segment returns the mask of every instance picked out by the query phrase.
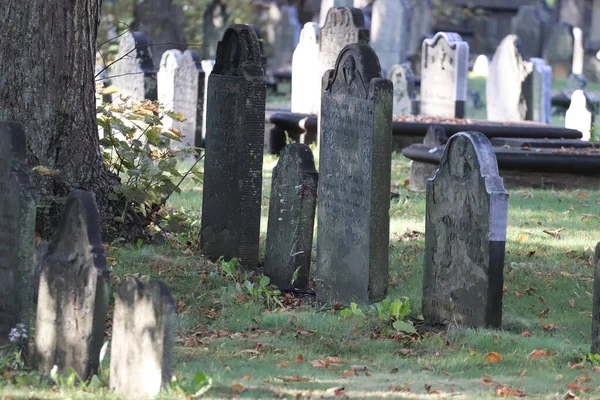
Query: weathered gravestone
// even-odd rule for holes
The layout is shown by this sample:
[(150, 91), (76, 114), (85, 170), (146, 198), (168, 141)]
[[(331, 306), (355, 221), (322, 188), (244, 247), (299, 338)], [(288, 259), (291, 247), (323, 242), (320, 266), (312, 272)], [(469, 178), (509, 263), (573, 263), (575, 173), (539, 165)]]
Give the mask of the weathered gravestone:
[(157, 84), (156, 71), (153, 62), (151, 53), (146, 36), (141, 32), (129, 32), (122, 35), (119, 45), (119, 50), (112, 66), (110, 76), (112, 83), (123, 97), (130, 97), (134, 100), (157, 100)]
[(414, 115), (417, 107), (416, 100), (416, 91), (413, 74), (408, 64), (404, 64), (400, 65), (394, 65), (390, 70), (387, 78), (393, 82), (393, 115)]
[(216, 55), (218, 41), (222, 38), (227, 27), (229, 16), (226, 1), (222, 0), (212, 0), (207, 6), (203, 18), (203, 59), (215, 59)]
[(247, 25), (233, 25), (228, 28), (218, 46), (216, 63), (209, 78), (207, 105), (207, 129), (201, 235), (200, 240), (203, 253), (213, 260), (223, 256), (226, 260), (237, 257), (245, 267), (254, 267), (258, 265), (258, 255), (261, 209), (262, 174), (266, 85), (257, 36), (253, 28)]
[(127, 399), (150, 399), (157, 395), (163, 387), (171, 382), (175, 331), (175, 314), (176, 304), (167, 286), (162, 281), (151, 281), (145, 286), (135, 278), (130, 276), (118, 285), (114, 309), (110, 365), (110, 388)]
[(498, 174), (498, 167), (493, 148), (486, 136), (477, 132), (462, 132), (454, 135), (448, 140), (436, 174), (427, 183), (425, 251), (423, 286), (423, 316), (430, 322), (453, 323), (475, 327), (500, 327), (502, 315), (503, 271), (507, 221), (508, 194), (504, 189), (502, 178)]
[(139, 30), (146, 33), (152, 52), (153, 64), (157, 66), (160, 65), (163, 53), (170, 49), (177, 49), (181, 51), (185, 50), (186, 46), (185, 35), (184, 29), (185, 25), (183, 7), (174, 0), (142, 0), (134, 2), (133, 9), (133, 14), (134, 20), (132, 24), (134, 30)]
[[(296, 143), (286, 145), (281, 153), (280, 158), (273, 172), (265, 255), (264, 266), (264, 274), (270, 278), (272, 283), (282, 290), (299, 289), (307, 289), (312, 247), (317, 190), (318, 174), (315, 168), (312, 151), (307, 145)], [(297, 278), (292, 282), (295, 274)]]
[(433, 39), (427, 39), (423, 41), (421, 72), (421, 114), (427, 116), (434, 116), (452, 118), (464, 118), (465, 102), (467, 98), (467, 83), (469, 46), (458, 33), (438, 32)]
[(267, 26), (267, 36), (271, 49), (271, 54), (269, 55), (268, 62), (270, 69), (274, 71), (289, 71), (292, 66), (292, 59), (294, 50), (298, 44), (302, 27), (298, 19), (298, 13), (295, 7), (291, 6), (283, 6), (279, 7), (276, 3), (271, 3), (269, 10), (269, 16)]
[(421, 52), (423, 40), (432, 36), (433, 35), (432, 28), (432, 22), (433, 20), (431, 0), (409, 0), (412, 9), (411, 18), (408, 20), (410, 25), (409, 30), (410, 38), (408, 50), (408, 54), (415, 55)]
[[(26, 153), (26, 136), (20, 123), (14, 122), (0, 122), (0, 219), (1, 223), (0, 272), (0, 346), (10, 344), (9, 336), (12, 329), (21, 323), (28, 331), (33, 312), (32, 307), (32, 293), (36, 206), (33, 194), (34, 189), (29, 180)], [(27, 349), (28, 338), (21, 338), (17, 344), (23, 351)]]
[(587, 81), (585, 76), (581, 74), (571, 74), (567, 80), (567, 88), (565, 92), (569, 97), (572, 96), (573, 92), (577, 90), (585, 90), (587, 87)]
[(543, 59), (537, 58), (531, 58), (529, 62), (531, 65), (531, 72), (526, 79), (523, 87), (527, 109), (525, 117), (526, 120), (540, 122), (549, 124), (551, 120), (552, 84), (552, 71), (551, 67), (547, 65)]
[(521, 40), (522, 48), (525, 58), (538, 57), (542, 56), (544, 37), (544, 22), (540, 14), (540, 11), (537, 6), (521, 6), (516, 16), (511, 19), (511, 33), (517, 35)]
[(406, 61), (406, 56), (409, 50), (410, 40), (411, 3), (407, 0), (377, 0), (373, 6), (371, 21), (371, 33), (370, 42), (377, 55), (384, 73), (388, 73), (394, 65), (402, 63)]
[(354, 7), (353, 0), (321, 0), (320, 14), (319, 19), (319, 26), (322, 27), (325, 25), (327, 16), (329, 12), (332, 8), (345, 7)]
[(301, 32), (300, 41), (293, 54), (292, 69), (291, 98), (291, 111), (295, 113), (313, 114), (314, 115), (318, 114), (320, 105), (321, 85), (321, 76), (319, 66), (319, 26), (315, 23), (310, 22), (305, 24)]
[(91, 376), (97, 370), (100, 351), (103, 344), (105, 324), (109, 292), (109, 274), (100, 235), (100, 222), (96, 202), (91, 192), (75, 190), (68, 197), (54, 238), (42, 263), (38, 300), (35, 342), (35, 357), (38, 370), (48, 375), (55, 364), (62, 373), (71, 367), (84, 380)]
[(596, 246), (595, 250), (594, 265), (594, 281), (592, 327), (592, 339), (591, 352), (594, 354), (600, 354), (600, 241)]
[[(208, 80), (211, 73), (214, 67), (215, 60), (201, 60), (201, 67), (204, 72), (204, 81), (202, 86), (203, 100), (202, 118), (201, 131), (197, 132), (195, 144), (196, 147), (204, 147), (204, 143), (206, 138), (206, 120), (207, 114)], [(199, 84), (199, 93), (200, 91), (200, 82)]]
[(582, 140), (590, 140), (590, 134), (593, 122), (594, 122), (594, 111), (593, 106), (589, 101), (583, 90), (576, 90), (572, 93), (570, 106), (565, 115), (565, 127), (567, 128), (579, 130), (583, 135)]
[(381, 70), (375, 53), (367, 44), (349, 44), (340, 52), (335, 68), (323, 76), (323, 91), (321, 104), (320, 135), (320, 165), (316, 277), (316, 292), (318, 301), (331, 302), (336, 301), (347, 303), (351, 301), (368, 302), (377, 301), (386, 296), (388, 275), (390, 182), (393, 87), (391, 81), (381, 78)]
[(359, 9), (351, 8), (330, 8), (324, 25), (321, 25), (320, 35), (319, 54), (320, 70), (319, 75), (322, 77), (325, 72), (335, 67), (336, 60), (341, 50), (348, 44), (354, 43), (365, 44), (369, 43), (369, 30), (366, 29), (364, 23), (364, 15)]
[(548, 38), (545, 45), (544, 58), (552, 68), (552, 74), (553, 80), (560, 80), (567, 79), (572, 70), (574, 53), (574, 43), (573, 26), (565, 23), (558, 23), (552, 27)]
[(527, 103), (523, 89), (524, 83), (532, 70), (532, 65), (524, 60), (520, 48), (520, 39), (515, 35), (508, 35), (499, 45), (489, 65), (489, 72), (486, 84), (486, 94), (487, 114), (488, 120), (497, 121), (522, 121), (526, 119), (527, 111)]

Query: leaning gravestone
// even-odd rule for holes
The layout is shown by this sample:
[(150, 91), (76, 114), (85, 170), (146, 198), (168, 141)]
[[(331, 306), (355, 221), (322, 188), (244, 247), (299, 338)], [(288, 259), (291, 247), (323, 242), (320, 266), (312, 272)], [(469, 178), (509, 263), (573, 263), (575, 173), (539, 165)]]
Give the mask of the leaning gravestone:
[(291, 112), (298, 113), (317, 115), (319, 111), (321, 91), (321, 78), (319, 66), (319, 27), (317, 23), (307, 22), (301, 32), (299, 43), (294, 52), (292, 63), (291, 104)]
[(537, 6), (526, 6), (528, 5), (519, 7), (519, 10), (516, 16), (511, 19), (511, 32), (521, 39), (522, 46), (522, 50), (526, 58), (537, 57), (541, 57), (543, 48), (544, 36), (544, 23), (540, 15), (540, 11)]
[[(29, 333), (31, 319), (33, 312), (31, 300), (33, 276), (36, 205), (33, 195), (34, 187), (29, 180), (26, 153), (26, 136), (20, 123), (14, 122), (0, 122), (0, 185), (2, 189), (0, 193), (0, 219), (2, 228), (0, 232), (2, 236), (0, 251), (0, 346), (8, 345), (11, 330), (22, 323)], [(28, 338), (21, 338), (17, 344), (21, 350), (26, 351)]]
[(229, 16), (226, 3), (222, 0), (212, 0), (207, 6), (203, 18), (203, 59), (216, 59), (217, 43), (222, 37), (227, 27)]
[(257, 35), (253, 28), (247, 25), (232, 25), (226, 31), (218, 46), (216, 63), (210, 76), (208, 85), (206, 153), (202, 210), (201, 247), (204, 254), (214, 260), (222, 256), (227, 260), (236, 257), (247, 267), (258, 266), (258, 258), (261, 208), (266, 84)]
[(127, 32), (120, 38), (119, 49), (115, 61), (111, 68), (110, 78), (113, 84), (119, 91), (122, 97), (130, 97), (134, 100), (157, 100), (157, 84), (156, 71), (153, 62), (151, 53), (146, 36), (141, 32)]
[(269, 17), (267, 25), (267, 35), (271, 49), (271, 53), (268, 61), (270, 69), (274, 71), (288, 71), (291, 69), (294, 50), (298, 44), (302, 27), (298, 19), (298, 13), (295, 7), (291, 6), (283, 6), (279, 7), (276, 3), (271, 3), (269, 10)]
[(371, 33), (370, 42), (373, 49), (377, 54), (382, 69), (388, 74), (394, 65), (402, 63), (406, 61), (406, 56), (409, 50), (410, 42), (411, 3), (407, 0), (377, 0), (373, 6), (370, 29)]
[(308, 279), (310, 266), (317, 192), (318, 173), (315, 168), (312, 151), (306, 144), (294, 143), (286, 146), (281, 153), (279, 161), (273, 170), (264, 266), (264, 274), (270, 278), (272, 283), (282, 290), (300, 289), (304, 290), (308, 288)]
[(329, 11), (333, 8), (344, 7), (354, 7), (354, 3), (353, 0), (321, 0), (320, 14), (319, 19), (319, 26), (322, 27), (325, 25), (327, 16)]
[(573, 27), (565, 23), (557, 23), (551, 30), (545, 45), (544, 58), (552, 68), (552, 74), (553, 80), (563, 80), (568, 78), (572, 71), (574, 52), (574, 42)]
[(543, 59), (537, 58), (531, 58), (529, 62), (531, 65), (532, 71), (526, 79), (523, 90), (524, 90), (525, 98), (527, 109), (525, 119), (529, 121), (540, 122), (549, 124), (551, 120), (552, 82), (552, 70)]
[(498, 167), (494, 151), (488, 139), (480, 132), (462, 132), (454, 135), (449, 139), (441, 159), (439, 168), (432, 179), (427, 182), (424, 271), (423, 284), (423, 315), (429, 322), (452, 323), (474, 327), (485, 327), (500, 328), (502, 316), (503, 272), (507, 222), (508, 194), (504, 189), (502, 178), (498, 174)]
[(421, 115), (453, 118), (464, 118), (465, 104), (467, 97), (467, 83), (469, 46), (458, 33), (439, 32), (431, 39), (427, 39), (423, 42), (421, 72)]
[(200, 86), (202, 86), (203, 100), (202, 119), (201, 130), (198, 136), (198, 130), (196, 135), (195, 146), (198, 147), (204, 147), (206, 136), (206, 128), (207, 106), (207, 100), (208, 94), (207, 90), (208, 86), (208, 80), (211, 73), (214, 67), (215, 60), (201, 60), (201, 67), (204, 73), (204, 81), (202, 85), (199, 82), (199, 96), (200, 94)]
[(39, 288), (35, 342), (35, 358), (38, 370), (45, 374), (49, 374), (55, 364), (61, 373), (71, 368), (84, 380), (94, 374), (98, 368), (100, 350), (103, 344), (105, 324), (109, 292), (109, 274), (100, 235), (100, 222), (96, 202), (91, 192), (75, 190), (68, 197), (54, 238), (43, 261)]
[(600, 241), (596, 246), (595, 250), (594, 265), (594, 289), (593, 293), (592, 338), (591, 353), (596, 354), (600, 354)]
[(567, 128), (579, 130), (582, 134), (582, 140), (590, 140), (590, 134), (594, 119), (594, 110), (592, 105), (585, 94), (583, 90), (576, 90), (572, 93), (570, 106), (565, 115), (565, 127)]
[(488, 120), (497, 121), (521, 121), (525, 120), (527, 113), (527, 104), (523, 87), (525, 81), (532, 71), (532, 67), (531, 63), (525, 61), (521, 52), (521, 47), (519, 38), (514, 35), (508, 35), (499, 45), (489, 65), (489, 72), (486, 84), (486, 93), (487, 115)]
[(412, 70), (408, 64), (404, 64), (400, 65), (394, 65), (390, 70), (387, 78), (393, 82), (393, 115), (411, 115), (415, 114), (417, 104), (416, 103), (416, 92)]
[(129, 276), (118, 286), (114, 309), (110, 364), (110, 388), (127, 399), (150, 399), (156, 396), (164, 386), (171, 382), (175, 333), (175, 301), (166, 285), (160, 281), (151, 281), (145, 286), (134, 277)]
[(388, 277), (390, 181), (393, 86), (391, 81), (381, 78), (381, 70), (375, 53), (367, 44), (349, 44), (340, 52), (335, 68), (324, 75), (320, 125), (320, 165), (316, 276), (316, 293), (318, 301), (347, 303), (351, 301), (366, 302), (377, 301), (385, 297)]

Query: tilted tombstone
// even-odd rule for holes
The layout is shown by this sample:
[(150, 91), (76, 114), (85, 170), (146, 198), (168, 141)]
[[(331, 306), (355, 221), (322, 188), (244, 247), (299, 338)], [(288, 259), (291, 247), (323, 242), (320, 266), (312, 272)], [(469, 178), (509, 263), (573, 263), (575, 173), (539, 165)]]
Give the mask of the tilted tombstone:
[(204, 184), (200, 241), (203, 254), (214, 260), (222, 256), (227, 260), (236, 257), (247, 267), (254, 267), (258, 265), (259, 238), (260, 228), (266, 85), (258, 39), (253, 28), (247, 25), (232, 25), (226, 31), (218, 46), (216, 63), (209, 78), (208, 89), (206, 126), (208, 132), (205, 144)]
[(39, 287), (35, 344), (35, 358), (38, 370), (45, 374), (49, 374), (55, 364), (61, 373), (71, 368), (84, 380), (93, 375), (97, 371), (100, 351), (103, 343), (109, 292), (109, 273), (100, 234), (100, 222), (96, 202), (91, 192), (75, 190), (68, 197), (54, 238), (43, 261)]
[(226, 3), (224, 0), (212, 0), (207, 6), (203, 18), (203, 59), (215, 59), (216, 55), (218, 41), (220, 41), (227, 27), (229, 16)]
[(592, 339), (591, 352), (594, 354), (600, 354), (600, 241), (596, 246), (595, 250), (594, 265), (594, 279), (592, 323)]
[(146, 286), (130, 275), (122, 281), (117, 288), (113, 317), (110, 368), (110, 388), (127, 399), (150, 399), (156, 396), (164, 386), (171, 382), (175, 333), (175, 314), (176, 304), (167, 286), (162, 281), (150, 281)]
[(431, 0), (410, 0), (410, 4), (412, 8), (411, 18), (409, 20), (410, 27), (409, 30), (410, 38), (408, 50), (408, 54), (415, 55), (420, 54), (423, 40), (432, 36), (433, 34), (432, 29), (433, 17)]
[(276, 3), (271, 3), (269, 10), (269, 19), (267, 25), (267, 37), (270, 37), (271, 53), (268, 62), (270, 68), (274, 71), (289, 71), (292, 66), (292, 59), (294, 51), (299, 42), (302, 26), (298, 19), (298, 13), (295, 7), (291, 6), (283, 6), (279, 7)]
[(329, 11), (333, 8), (344, 7), (354, 7), (354, 3), (353, 0), (321, 0), (320, 14), (319, 19), (319, 25), (321, 28), (325, 25), (327, 16)]
[(400, 65), (394, 65), (390, 70), (387, 78), (393, 82), (393, 115), (411, 115), (415, 114), (416, 104), (416, 91), (413, 74), (408, 64), (404, 64)]
[(467, 97), (467, 85), (469, 46), (458, 33), (439, 32), (431, 39), (427, 39), (423, 42), (421, 70), (421, 98), (420, 111), (422, 115), (452, 118), (464, 118), (465, 104)]
[(319, 66), (319, 27), (317, 23), (307, 22), (302, 30), (299, 43), (294, 52), (292, 64), (291, 103), (291, 112), (296, 113), (311, 114), (315, 115), (319, 112), (321, 89), (321, 76)]
[(312, 150), (307, 145), (298, 143), (287, 144), (281, 153), (279, 161), (273, 171), (264, 264), (264, 274), (270, 278), (272, 283), (282, 290), (301, 289), (308, 289), (308, 279), (310, 266), (317, 192), (318, 173), (315, 168)]
[(327, 302), (337, 301), (347, 303), (351, 301), (370, 302), (381, 300), (386, 294), (388, 277), (390, 182), (393, 87), (391, 81), (381, 78), (381, 70), (375, 53), (367, 44), (349, 44), (339, 53), (335, 68), (324, 75), (320, 125), (320, 174), (318, 192), (319, 205), (318, 212), (316, 279), (316, 290), (317, 300)]
[(115, 58), (115, 63), (111, 66), (110, 77), (112, 83), (123, 97), (130, 97), (134, 100), (157, 100), (157, 84), (156, 71), (153, 63), (151, 50), (148, 45), (148, 41), (144, 33), (138, 31), (136, 32), (127, 32), (120, 37), (119, 50)]
[(500, 328), (502, 318), (503, 271), (507, 221), (508, 193), (504, 190), (503, 181), (499, 175), (495, 153), (488, 139), (480, 132), (462, 132), (454, 135), (448, 140), (437, 171), (427, 184), (424, 269), (423, 286), (423, 315), (428, 322), (453, 323), (474, 327), (485, 327)]
[(567, 128), (579, 130), (583, 135), (582, 140), (590, 140), (590, 134), (593, 122), (594, 122), (594, 111), (593, 106), (585, 94), (583, 90), (576, 90), (572, 93), (570, 106), (565, 115), (565, 127)]
[(565, 23), (558, 23), (552, 27), (545, 46), (544, 57), (543, 57), (552, 68), (552, 74), (553, 80), (560, 80), (567, 79), (572, 71), (574, 52), (574, 47), (575, 43), (572, 26)]
[(544, 36), (544, 23), (541, 16), (538, 7), (534, 6), (521, 6), (516, 16), (511, 19), (511, 33), (517, 35), (521, 40), (522, 48), (525, 58), (538, 57), (538, 58), (542, 56)]
[(214, 67), (215, 60), (201, 60), (201, 67), (204, 72), (204, 82), (202, 87), (203, 99), (202, 122), (200, 135), (196, 135), (195, 147), (204, 147), (206, 136), (206, 122), (207, 114), (208, 80), (211, 73)]
[[(33, 310), (32, 302), (34, 267), (34, 254), (36, 203), (33, 195), (35, 187), (29, 181), (26, 153), (26, 136), (20, 123), (1, 121), (0, 126), (0, 188), (0, 219), (1, 223), (0, 272), (0, 346), (8, 345), (11, 330), (21, 324), (29, 331)], [(20, 337), (17, 344), (26, 353), (28, 338)]]
[(524, 90), (527, 109), (525, 119), (529, 121), (534, 121), (549, 124), (551, 120), (552, 84), (552, 71), (551, 67), (547, 65), (543, 59), (537, 58), (531, 58), (529, 62), (532, 70), (525, 82), (523, 90)]
[(508, 35), (499, 45), (489, 65), (489, 72), (486, 84), (486, 93), (487, 115), (488, 120), (497, 121), (522, 121), (526, 119), (527, 111), (527, 104), (523, 87), (525, 81), (532, 71), (532, 65), (524, 60), (520, 48), (520, 39), (515, 35)]
[(410, 43), (410, 24), (412, 11), (410, 2), (407, 0), (377, 0), (373, 6), (371, 21), (371, 31), (370, 42), (377, 55), (384, 73), (388, 73), (394, 65), (405, 62)]

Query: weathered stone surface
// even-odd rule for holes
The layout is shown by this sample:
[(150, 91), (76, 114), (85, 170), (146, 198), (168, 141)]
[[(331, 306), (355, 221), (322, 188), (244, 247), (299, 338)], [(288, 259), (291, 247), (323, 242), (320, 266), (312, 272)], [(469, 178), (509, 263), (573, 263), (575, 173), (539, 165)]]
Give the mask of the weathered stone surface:
[(552, 87), (552, 69), (543, 59), (537, 58), (531, 58), (529, 62), (531, 66), (532, 71), (527, 78), (523, 87), (527, 109), (525, 120), (540, 122), (549, 124), (551, 119)]
[(573, 27), (573, 39), (574, 41), (572, 71), (573, 74), (582, 74), (583, 72), (584, 60), (585, 54), (583, 34), (582, 30), (577, 27)]
[(572, 71), (574, 51), (574, 43), (573, 26), (565, 23), (557, 23), (551, 30), (546, 42), (544, 54), (544, 58), (552, 68), (552, 74), (553, 80), (560, 80), (567, 79)]
[(295, 7), (291, 6), (283, 6), (279, 7), (276, 3), (271, 3), (269, 10), (269, 16), (267, 26), (267, 36), (271, 45), (272, 50), (268, 62), (270, 68), (274, 71), (289, 71), (292, 66), (292, 60), (294, 51), (299, 42), (302, 26), (298, 19), (298, 13)]
[(205, 11), (203, 18), (203, 59), (215, 59), (217, 50), (217, 44), (221, 39), (228, 25), (229, 15), (227, 9), (226, 1), (222, 0), (212, 0), (208, 5)]
[[(282, 290), (301, 289), (307, 289), (312, 247), (317, 190), (318, 174), (315, 168), (312, 150), (305, 144), (293, 143), (286, 146), (281, 153), (279, 161), (273, 170), (264, 266), (264, 274), (271, 278), (271, 282)], [(291, 284), (295, 271), (298, 278)]]
[(509, 35), (499, 45), (489, 65), (489, 73), (486, 85), (486, 99), (488, 120), (497, 121), (521, 121), (525, 120), (527, 113), (527, 104), (523, 88), (524, 82), (530, 74), (532, 70), (532, 65), (524, 60), (521, 51), (521, 46), (519, 38), (514, 35)]
[(320, 14), (319, 19), (319, 27), (323, 27), (325, 24), (328, 12), (333, 8), (344, 7), (354, 7), (353, 0), (321, 0)]
[(544, 23), (537, 6), (521, 6), (516, 16), (511, 19), (511, 33), (516, 35), (521, 39), (522, 49), (525, 58), (537, 57), (541, 57), (542, 55), (544, 36)]
[(416, 114), (416, 91), (413, 74), (408, 64), (403, 64), (401, 65), (394, 65), (390, 70), (388, 77), (392, 82), (394, 91), (393, 100), (393, 115), (411, 115)]
[(44, 259), (40, 280), (35, 341), (35, 356), (37, 368), (44, 374), (48, 374), (55, 364), (62, 373), (71, 367), (83, 379), (87, 379), (97, 370), (100, 352), (103, 342), (109, 291), (109, 273), (100, 236), (100, 223), (96, 203), (92, 193), (76, 190), (68, 197), (54, 238)]
[(300, 41), (293, 54), (292, 69), (291, 98), (291, 111), (295, 113), (311, 114), (315, 115), (318, 114), (320, 108), (321, 86), (321, 76), (319, 66), (319, 26), (315, 23), (310, 22), (305, 24), (301, 32)]
[(475, 327), (500, 327), (502, 314), (503, 271), (507, 221), (508, 195), (503, 186), (492, 146), (483, 134), (476, 132), (461, 132), (452, 136), (447, 143), (436, 174), (427, 184), (425, 255), (423, 286), (423, 314), (426, 320), (433, 322), (452, 323)]
[(206, 138), (206, 120), (207, 114), (208, 80), (211, 73), (214, 67), (215, 60), (202, 60), (201, 63), (202, 70), (204, 71), (204, 82), (202, 90), (203, 90), (203, 103), (201, 132), (200, 136), (196, 135), (196, 141), (195, 143), (196, 147), (204, 147), (204, 143)]
[(351, 301), (368, 302), (380, 300), (386, 295), (388, 274), (390, 181), (393, 86), (391, 81), (381, 78), (381, 72), (375, 52), (367, 44), (352, 44), (346, 46), (340, 53), (334, 70), (330, 70), (323, 78), (323, 90), (320, 125), (320, 165), (316, 280), (317, 300), (326, 302), (337, 301), (347, 303)]
[(409, 0), (412, 10), (411, 17), (409, 21), (410, 26), (409, 30), (410, 38), (408, 50), (408, 54), (415, 55), (421, 52), (422, 44), (425, 39), (433, 36), (433, 30), (432, 26), (433, 22), (432, 7), (431, 0)]
[(169, 384), (171, 380), (175, 334), (175, 316), (176, 304), (167, 286), (162, 281), (150, 281), (146, 286), (130, 275), (118, 286), (114, 309), (110, 365), (110, 388), (127, 399), (151, 399), (159, 393), (162, 387)]
[(571, 97), (571, 104), (565, 115), (565, 127), (567, 128), (579, 130), (583, 135), (582, 140), (590, 140), (590, 134), (593, 122), (594, 122), (594, 111), (593, 106), (589, 101), (583, 90), (575, 90)]
[(214, 260), (222, 256), (226, 259), (239, 258), (244, 266), (253, 267), (258, 266), (258, 252), (260, 225), (266, 84), (257, 37), (254, 29), (247, 25), (233, 25), (228, 28), (219, 44), (216, 63), (209, 78), (208, 89), (206, 126), (208, 132), (205, 144), (206, 151), (200, 245), (204, 254)]
[(151, 100), (157, 100), (157, 85), (156, 70), (153, 63), (152, 57), (152, 53), (149, 47), (148, 41), (144, 33), (139, 32), (127, 32), (120, 37), (119, 50), (115, 58), (115, 62), (111, 67), (110, 79), (119, 92), (123, 97), (130, 97), (134, 100), (142, 101), (146, 99)]
[(592, 326), (592, 339), (591, 352), (594, 354), (600, 354), (600, 241), (596, 246), (595, 250), (594, 265), (594, 282)]
[(467, 83), (469, 47), (459, 34), (447, 32), (438, 32), (433, 39), (427, 39), (423, 42), (421, 70), (421, 115), (454, 118), (463, 118), (465, 103), (467, 96)]
[(402, 63), (406, 61), (406, 56), (409, 50), (410, 40), (410, 23), (412, 11), (410, 2), (407, 0), (379, 0), (374, 3), (371, 20), (371, 31), (370, 42), (377, 55), (384, 73), (388, 74), (394, 65)]
[[(26, 153), (26, 136), (20, 123), (14, 122), (0, 122), (0, 236), (0, 346), (8, 345), (11, 329), (21, 322), (28, 331), (33, 312), (32, 305), (33, 268), (35, 229), (36, 203), (33, 194), (34, 189), (29, 180)], [(24, 351), (27, 347), (28, 339), (24, 338), (17, 343)]]

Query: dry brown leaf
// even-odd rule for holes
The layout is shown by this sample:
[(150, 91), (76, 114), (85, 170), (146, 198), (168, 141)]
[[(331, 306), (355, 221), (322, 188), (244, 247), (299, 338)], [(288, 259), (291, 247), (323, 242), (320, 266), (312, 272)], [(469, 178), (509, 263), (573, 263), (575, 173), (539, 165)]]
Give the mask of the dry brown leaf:
[(443, 370), (441, 373), (448, 376), (453, 376), (453, 374), (447, 371)]
[(343, 386), (335, 386), (337, 387), (333, 387), (326, 389), (326, 392), (331, 393), (335, 393), (333, 394), (338, 395), (342, 393), (345, 389), (345, 387)]
[(252, 377), (252, 375), (248, 374), (246, 374), (240, 379), (245, 380), (250, 380)]
[(600, 366), (595, 366), (591, 369), (595, 372), (600, 372)]
[(527, 373), (527, 369), (524, 369), (524, 370), (517, 373), (520, 377), (522, 377)]
[(547, 350), (539, 349), (535, 349), (526, 357), (529, 359), (535, 359), (550, 356), (554, 355), (555, 353), (552, 352)]
[(543, 232), (555, 238), (560, 239), (561, 237), (560, 232), (564, 230), (564, 228), (558, 228), (560, 229), (552, 230), (554, 229), (549, 229), (543, 230)]
[(524, 242), (526, 240), (528, 236), (525, 234), (520, 234), (517, 239), (518, 242)]
[(581, 376), (575, 380), (575, 383), (580, 383), (584, 382), (589, 381), (592, 379), (590, 376)]
[(285, 382), (302, 382), (309, 381), (309, 378), (297, 376), (277, 376), (276, 378), (281, 380)]
[(392, 385), (388, 386), (388, 391), (405, 392), (411, 392), (411, 390), (409, 387), (399, 386), (390, 386)]
[(238, 353), (239, 354), (250, 354), (255, 356), (260, 354), (260, 352), (254, 349), (246, 349), (248, 350), (243, 350)]
[(344, 361), (337, 357), (327, 357), (325, 361), (330, 364), (343, 364), (344, 362)]
[(525, 337), (530, 337), (534, 336), (528, 331), (526, 330), (520, 334), (522, 335), (520, 336)]
[(314, 367), (320, 368), (321, 367), (325, 368), (329, 368), (329, 366), (327, 362), (323, 360), (314, 360), (309, 363)]
[(557, 330), (557, 326), (555, 323), (545, 324), (542, 322), (540, 322), (544, 330), (549, 331), (553, 331)]
[(589, 197), (589, 194), (582, 192), (578, 192), (578, 196), (581, 197)]
[(503, 360), (499, 353), (495, 352), (490, 352), (490, 353), (486, 355), (485, 360), (490, 363), (495, 363)]
[(574, 299), (570, 299), (569, 302), (570, 307), (573, 308), (575, 307), (575, 301)]
[(583, 369), (585, 366), (583, 362), (577, 363), (573, 362), (569, 362), (568, 365), (570, 369)]
[(523, 392), (512, 387), (511, 386), (498, 384), (495, 388), (495, 394), (500, 397), (524, 397), (526, 396)]
[(539, 313), (538, 316), (540, 318), (545, 318), (548, 314), (550, 310), (551, 309), (547, 308), (546, 309)]
[(194, 254), (195, 253), (191, 250), (192, 249), (188, 247), (188, 248), (183, 251), (183, 255), (186, 256), (193, 256)]
[(490, 378), (486, 376), (483, 376), (481, 380), (481, 385), (484, 386), (489, 386), (493, 384), (493, 380)]
[(230, 385), (230, 390), (232, 390), (234, 392), (240, 393), (246, 390), (245, 386), (244, 386), (240, 384), (235, 384), (231, 386)]
[(290, 365), (291, 362), (289, 361), (283, 361), (278, 363), (275, 365), (279, 368), (284, 368)]
[(343, 371), (342, 375), (345, 377), (350, 376), (354, 376), (358, 375), (355, 369), (350, 369), (348, 370)]
[(432, 389), (431, 385), (427, 384), (424, 384), (424, 387), (427, 393), (430, 394), (439, 394), (439, 392), (433, 389)]
[(591, 389), (589, 387), (581, 385), (579, 385), (575, 383), (571, 384), (567, 384), (566, 386), (571, 390), (588, 391)]
[(574, 393), (569, 390), (562, 399), (565, 400), (579, 400), (579, 397), (574, 394)]
[(304, 361), (304, 359), (302, 355), (300, 354), (299, 353), (295, 360), (295, 363), (299, 363), (303, 361)]

